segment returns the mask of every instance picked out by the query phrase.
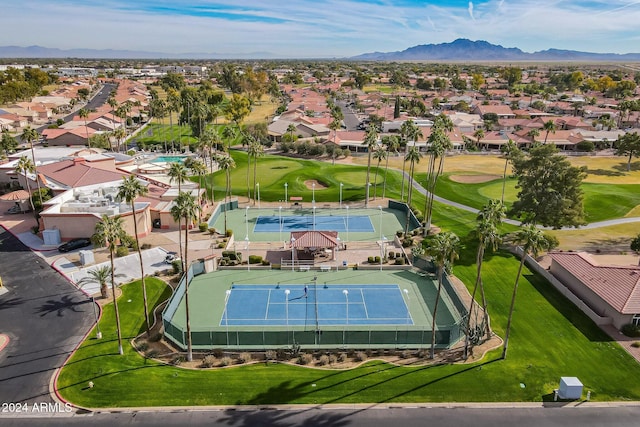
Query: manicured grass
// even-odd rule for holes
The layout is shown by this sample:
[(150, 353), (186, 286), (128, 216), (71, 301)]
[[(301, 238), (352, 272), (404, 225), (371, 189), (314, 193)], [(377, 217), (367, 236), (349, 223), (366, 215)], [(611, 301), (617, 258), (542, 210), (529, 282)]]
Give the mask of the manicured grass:
[[(585, 219), (588, 223), (623, 217), (630, 211), (640, 204), (640, 184), (605, 184), (583, 183)], [(451, 181), (451, 174), (443, 174), (436, 188), (436, 194), (447, 199), (480, 209), (489, 199), (500, 199), (502, 190), (502, 179), (481, 183), (462, 183)], [(516, 179), (507, 179), (505, 191), (505, 203), (508, 209), (517, 198)], [(426, 174), (417, 174), (415, 178), (422, 182), (426, 181)]]

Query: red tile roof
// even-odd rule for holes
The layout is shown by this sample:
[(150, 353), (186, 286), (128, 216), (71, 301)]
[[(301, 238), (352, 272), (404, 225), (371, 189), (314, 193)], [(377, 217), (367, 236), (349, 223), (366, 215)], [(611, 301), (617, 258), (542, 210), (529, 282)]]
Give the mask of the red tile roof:
[(338, 246), (337, 239), (338, 233), (334, 231), (300, 231), (298, 232), (292, 232), (291, 236), (296, 240), (292, 243), (295, 248), (332, 248)]
[(575, 253), (555, 252), (550, 254), (552, 259), (584, 285), (595, 293), (612, 307), (622, 314), (635, 314), (640, 313), (640, 266), (598, 266), (588, 254), (581, 252)]
[(89, 164), (85, 163), (83, 159), (76, 159), (74, 160), (65, 160), (41, 166), (38, 167), (38, 172), (45, 176), (49, 179), (71, 187), (76, 187), (89, 185), (116, 181), (121, 180), (127, 173), (119, 172), (115, 172), (93, 167)]

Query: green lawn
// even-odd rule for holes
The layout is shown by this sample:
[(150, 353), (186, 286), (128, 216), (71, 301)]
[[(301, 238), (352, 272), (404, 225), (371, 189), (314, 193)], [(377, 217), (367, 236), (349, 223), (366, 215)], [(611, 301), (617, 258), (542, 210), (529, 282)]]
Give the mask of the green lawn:
[[(589, 223), (624, 217), (627, 213), (640, 204), (640, 184), (605, 184), (583, 183), (585, 219)], [(499, 179), (483, 183), (460, 183), (452, 181), (449, 174), (444, 174), (440, 179), (436, 188), (436, 194), (447, 199), (479, 209), (490, 199), (500, 199), (502, 190), (502, 180)], [(505, 203), (508, 209), (517, 198), (516, 179), (508, 179), (505, 191)], [(420, 183), (426, 181), (426, 174), (415, 174)]]

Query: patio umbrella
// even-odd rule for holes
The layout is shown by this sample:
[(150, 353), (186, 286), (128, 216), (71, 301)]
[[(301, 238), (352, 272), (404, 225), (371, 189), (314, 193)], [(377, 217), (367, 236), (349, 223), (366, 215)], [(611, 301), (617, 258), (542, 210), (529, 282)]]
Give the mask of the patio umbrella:
[(29, 194), (27, 191), (23, 190), (17, 190), (0, 196), (0, 200), (7, 201), (20, 201), (29, 199)]

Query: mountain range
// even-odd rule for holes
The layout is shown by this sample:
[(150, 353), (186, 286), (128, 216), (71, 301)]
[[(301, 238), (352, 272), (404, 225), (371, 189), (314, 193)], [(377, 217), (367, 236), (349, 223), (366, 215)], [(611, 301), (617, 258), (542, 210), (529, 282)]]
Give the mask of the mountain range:
[[(539, 61), (628, 62), (640, 61), (640, 53), (617, 54), (613, 53), (594, 53), (569, 50), (551, 49), (529, 53), (517, 48), (507, 48), (484, 41), (473, 41), (466, 39), (458, 39), (449, 43), (416, 45), (401, 51), (389, 52), (373, 52), (342, 59), (374, 61)], [(61, 49), (36, 46), (0, 46), (0, 58), (76, 58), (99, 59), (266, 59), (286, 58), (269, 52), (256, 52), (240, 55), (236, 54), (195, 52), (174, 54), (158, 52), (104, 49)]]
[(623, 62), (640, 61), (640, 53), (617, 54), (613, 53), (593, 53), (569, 50), (551, 49), (529, 53), (516, 48), (507, 48), (484, 41), (473, 41), (466, 39), (458, 39), (449, 43), (417, 45), (401, 51), (389, 52), (377, 52), (365, 53), (348, 59), (354, 60), (387, 61), (431, 60), (436, 61), (562, 61), (614, 61)]

